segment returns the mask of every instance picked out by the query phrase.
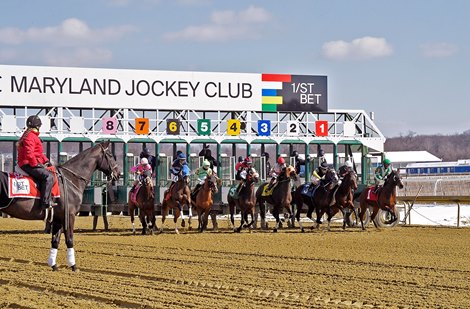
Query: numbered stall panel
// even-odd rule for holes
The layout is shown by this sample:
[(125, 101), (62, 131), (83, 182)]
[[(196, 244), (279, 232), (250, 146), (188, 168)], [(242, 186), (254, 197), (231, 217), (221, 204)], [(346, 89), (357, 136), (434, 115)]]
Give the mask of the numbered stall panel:
[(141, 135), (145, 135), (149, 134), (149, 127), (150, 129), (149, 119), (147, 118), (135, 118), (135, 133)]
[(205, 135), (210, 135), (211, 133), (211, 123), (210, 119), (198, 119), (197, 124), (197, 131), (198, 135), (204, 136)]
[(323, 121), (316, 121), (315, 124), (315, 135), (319, 137), (325, 137), (329, 135), (328, 132), (328, 121)]
[(167, 119), (167, 124), (166, 133), (170, 135), (179, 135), (180, 133), (180, 121), (177, 119)]
[(241, 124), (240, 120), (236, 119), (229, 119), (227, 122), (227, 134), (232, 136), (236, 136), (240, 135), (241, 128)]
[(296, 121), (288, 121), (287, 124), (287, 135), (290, 136), (298, 136), (299, 134), (299, 123)]
[(116, 134), (118, 125), (118, 121), (116, 117), (106, 117), (102, 118), (102, 132), (105, 134)]
[(271, 121), (269, 120), (258, 120), (258, 135), (261, 136), (270, 136), (271, 134)]

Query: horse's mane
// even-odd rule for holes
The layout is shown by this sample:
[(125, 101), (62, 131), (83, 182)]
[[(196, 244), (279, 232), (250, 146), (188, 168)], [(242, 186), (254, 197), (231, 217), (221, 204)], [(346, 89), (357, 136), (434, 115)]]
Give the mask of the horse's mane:
[(98, 146), (101, 144), (97, 144), (97, 145), (90, 147), (79, 153), (65, 162), (57, 166), (60, 166), (58, 167), (64, 166), (68, 166), (66, 165), (72, 164), (78, 161), (82, 160), (82, 158), (88, 156), (88, 154), (92, 151)]

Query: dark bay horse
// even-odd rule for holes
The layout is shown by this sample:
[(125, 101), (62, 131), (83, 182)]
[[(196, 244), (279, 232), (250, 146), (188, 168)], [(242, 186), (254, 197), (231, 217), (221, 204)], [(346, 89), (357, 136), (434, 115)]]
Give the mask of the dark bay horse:
[(194, 208), (198, 215), (198, 228), (199, 232), (203, 232), (206, 228), (207, 230), (208, 219), (213, 203), (213, 194), (218, 192), (217, 183), (217, 176), (213, 175), (206, 178), (201, 188), (200, 188), (195, 200), (193, 198), (192, 203)]
[(368, 199), (369, 191), (374, 189), (374, 187), (370, 187), (363, 190), (359, 197), (360, 206), (361, 210), (359, 216), (361, 220), (361, 226), (363, 230), (365, 230), (364, 219), (365, 214), (370, 206), (373, 210), (370, 218), (374, 223), (375, 227), (378, 228), (378, 225), (375, 219), (379, 209), (386, 211), (390, 214), (390, 223), (397, 221), (397, 211), (395, 207), (396, 203), (396, 189), (397, 185), (401, 190), (404, 186), (403, 183), (397, 171), (393, 170), (387, 177), (384, 184), (382, 188), (379, 188), (377, 201), (372, 201)]
[(260, 209), (261, 225), (262, 229), (266, 227), (266, 203), (272, 205), (273, 208), (272, 213), (276, 220), (276, 224), (272, 232), (277, 232), (281, 222), (280, 213), (285, 209), (288, 211), (290, 220), (293, 216), (291, 206), (292, 196), (291, 179), (295, 181), (299, 180), (294, 166), (287, 166), (278, 177), (277, 183), (273, 189), (272, 194), (265, 196), (263, 194), (265, 188), (269, 183), (267, 182), (262, 184), (258, 189), (256, 193), (256, 199)]
[(151, 178), (147, 176), (141, 183), (134, 201), (130, 196), (134, 193), (129, 193), (128, 201), (128, 205), (129, 213), (131, 217), (132, 228), (133, 234), (135, 234), (134, 215), (135, 209), (138, 208), (139, 210), (139, 216), (142, 226), (142, 235), (146, 235), (147, 227), (150, 231), (152, 235), (157, 228), (156, 223), (155, 210), (154, 206), (155, 202), (155, 198), (154, 189)]
[[(76, 269), (74, 245), (73, 241), (75, 216), (79, 211), (82, 201), (84, 191), (87, 183), (89, 183), (95, 170), (101, 171), (108, 176), (108, 179), (118, 179), (119, 175), (118, 166), (109, 148), (109, 141), (102, 142), (80, 153), (63, 164), (57, 167), (58, 172), (61, 176), (59, 179), (60, 197), (56, 199), (57, 206), (54, 206), (54, 212), (52, 222), (52, 235), (51, 248), (48, 260), (48, 264), (54, 271), (59, 269), (56, 262), (58, 248), (62, 232), (64, 233), (67, 250), (67, 264), (74, 272)], [(0, 210), (8, 214), (13, 217), (25, 220), (45, 220), (45, 210), (40, 207), (39, 199), (17, 198), (9, 199), (7, 192), (0, 192), (0, 204), (5, 206)], [(0, 177), (8, 177), (8, 174), (1, 172)]]
[(181, 216), (182, 221), (180, 225), (184, 228), (186, 225), (184, 216), (183, 211), (183, 207), (187, 205), (189, 212), (189, 218), (193, 217), (192, 216), (192, 209), (190, 193), (190, 189), (188, 185), (188, 177), (184, 177), (178, 174), (178, 179), (176, 183), (172, 186), (169, 189), (170, 198), (168, 200), (165, 193), (164, 199), (162, 203), (162, 226), (159, 232), (163, 232), (163, 225), (171, 207), (174, 212), (175, 233), (179, 234), (177, 223), (177, 219)]
[[(317, 212), (316, 213), (316, 225), (317, 229), (321, 223), (322, 209), (326, 209), (330, 204), (332, 200), (334, 192), (333, 188), (334, 188), (337, 182), (337, 175), (334, 169), (328, 169), (325, 174), (326, 184), (324, 185), (320, 184), (314, 193), (312, 197), (302, 194), (306, 185), (312, 185), (306, 183), (297, 188), (294, 194), (294, 202), (297, 206), (296, 217), (297, 222), (298, 222), (302, 232), (305, 231), (302, 224), (300, 220), (300, 214), (304, 203), (308, 206), (307, 214), (307, 218), (313, 221), (312, 216), (313, 211)], [(315, 227), (315, 226), (312, 226), (312, 230)]]
[[(256, 202), (255, 189), (255, 185), (259, 180), (259, 175), (254, 168), (250, 168), (247, 173), (245, 185), (241, 189), (239, 195), (238, 193), (238, 198), (233, 198), (229, 191), (227, 198), (230, 210), (230, 218), (232, 226), (234, 227), (234, 215), (237, 205), (240, 210), (241, 218), (241, 222), (239, 228), (234, 228), (234, 232), (240, 232), (243, 227), (251, 229), (251, 228), (254, 223), (254, 218)], [(248, 214), (252, 215), (251, 216), (251, 222), (248, 222)]]
[[(328, 220), (328, 230), (330, 230), (331, 220), (333, 216), (341, 210), (344, 219), (346, 208), (354, 212), (354, 191), (358, 189), (357, 182), (357, 177), (355, 172), (351, 170), (352, 171), (347, 172), (343, 178), (340, 185), (336, 188), (334, 193), (333, 198), (328, 208), (324, 208), (320, 215), (321, 218), (325, 212), (325, 210), (328, 215), (327, 222)], [(345, 229), (346, 224), (346, 220), (343, 220), (343, 229)]]

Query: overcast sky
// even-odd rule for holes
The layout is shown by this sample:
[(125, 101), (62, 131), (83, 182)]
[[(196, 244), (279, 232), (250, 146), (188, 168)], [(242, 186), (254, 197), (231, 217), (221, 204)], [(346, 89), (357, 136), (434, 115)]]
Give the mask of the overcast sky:
[(0, 64), (61, 66), (165, 70), (322, 75), (328, 76), (328, 100), (330, 109), (359, 109), (375, 113), (376, 124), (388, 138), (414, 132), (421, 134), (446, 134), (461, 133), (470, 129), (470, 0), (439, 1), (433, 0), (344, 0), (238, 1), (194, 0), (41, 0), (1, 0), (0, 5)]

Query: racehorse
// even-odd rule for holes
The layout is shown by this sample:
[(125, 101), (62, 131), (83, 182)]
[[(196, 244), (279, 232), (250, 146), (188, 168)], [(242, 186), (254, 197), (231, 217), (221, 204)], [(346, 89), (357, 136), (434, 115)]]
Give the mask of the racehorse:
[[(352, 171), (347, 172), (342, 180), (340, 185), (336, 188), (333, 196), (333, 200), (327, 208), (323, 208), (320, 214), (320, 219), (326, 211), (328, 215), (327, 222), (328, 220), (328, 232), (330, 229), (331, 219), (337, 212), (341, 211), (344, 218), (345, 214), (344, 209), (347, 208), (354, 212), (354, 191), (358, 188), (357, 184), (357, 180), (356, 173)], [(346, 220), (343, 220), (343, 231), (346, 225)]]
[[(234, 215), (236, 206), (240, 207), (241, 221), (239, 228), (234, 228), (234, 232), (240, 232), (243, 227), (251, 229), (251, 227), (254, 223), (254, 218), (256, 202), (255, 189), (255, 185), (259, 180), (259, 175), (254, 168), (250, 168), (247, 172), (246, 179), (245, 183), (238, 194), (238, 198), (233, 198), (229, 191), (227, 198), (230, 210), (230, 218), (233, 228), (234, 226)], [(252, 215), (251, 216), (251, 222), (248, 222), (248, 214)]]
[(139, 217), (142, 225), (142, 235), (146, 235), (147, 225), (152, 235), (156, 228), (156, 221), (154, 205), (155, 198), (154, 189), (151, 177), (145, 177), (140, 186), (140, 188), (136, 188), (137, 192), (135, 198), (135, 202), (132, 198), (133, 193), (129, 192), (128, 202), (128, 206), (129, 212), (131, 217), (132, 229), (133, 234), (135, 234), (134, 215), (135, 209), (138, 208), (140, 209)]
[[(294, 202), (297, 206), (296, 217), (297, 222), (298, 222), (302, 232), (305, 231), (302, 224), (300, 220), (300, 214), (304, 203), (308, 206), (307, 214), (307, 218), (313, 221), (312, 216), (314, 209), (316, 213), (316, 225), (317, 229), (321, 223), (322, 209), (328, 207), (333, 197), (334, 191), (331, 189), (336, 185), (337, 181), (337, 177), (336, 173), (334, 169), (329, 169), (326, 171), (325, 178), (326, 182), (325, 185), (320, 184), (313, 194), (313, 196), (309, 196), (301, 192), (306, 191), (306, 186), (313, 185), (309, 183), (306, 183), (297, 188), (294, 194)], [(312, 230), (315, 227), (315, 226), (312, 226)]]
[(374, 221), (375, 228), (379, 228), (375, 220), (374, 220), (379, 210), (380, 209), (389, 212), (391, 217), (390, 222), (395, 222), (397, 219), (396, 211), (395, 207), (396, 203), (396, 189), (397, 185), (401, 190), (404, 186), (400, 176), (396, 170), (393, 170), (387, 177), (384, 184), (382, 188), (379, 188), (378, 194), (378, 199), (375, 201), (369, 199), (369, 192), (375, 188), (373, 187), (366, 188), (362, 191), (359, 197), (360, 206), (361, 210), (359, 215), (361, 222), (361, 226), (363, 230), (365, 230), (364, 219), (365, 214), (368, 208), (372, 207), (373, 210), (371, 215), (370, 220)]
[(218, 192), (217, 183), (217, 176), (213, 175), (206, 177), (202, 186), (199, 190), (195, 199), (196, 200), (192, 199), (192, 203), (194, 208), (197, 212), (198, 216), (198, 228), (199, 232), (203, 232), (207, 227), (208, 221), (208, 217), (212, 208), (213, 202), (213, 194)]
[[(174, 214), (175, 232), (179, 234), (178, 228), (176, 223), (180, 215), (182, 220), (181, 225), (184, 228), (186, 225), (184, 216), (183, 212), (183, 208), (186, 204), (189, 209), (189, 218), (193, 217), (192, 216), (192, 209), (190, 193), (190, 189), (188, 185), (188, 177), (184, 177), (180, 174), (177, 181), (169, 188), (169, 192), (165, 194), (164, 199), (162, 203), (162, 227), (160, 228), (160, 232), (163, 232), (163, 225), (167, 216), (169, 212), (169, 208), (173, 208)], [(166, 194), (170, 194), (170, 198), (167, 198)]]
[(260, 211), (261, 223), (262, 228), (266, 228), (266, 203), (270, 204), (273, 208), (272, 213), (276, 220), (276, 224), (274, 228), (273, 232), (277, 232), (280, 225), (280, 213), (285, 208), (289, 214), (289, 220), (294, 216), (291, 207), (292, 196), (290, 180), (298, 181), (298, 176), (293, 166), (287, 166), (278, 177), (277, 183), (272, 190), (272, 194), (264, 196), (263, 195), (265, 188), (269, 183), (267, 182), (263, 183), (258, 189), (256, 193), (256, 200), (259, 206)]
[[(67, 249), (67, 266), (71, 267), (72, 271), (76, 271), (75, 255), (73, 238), (74, 232), (75, 215), (79, 211), (82, 201), (84, 191), (87, 183), (89, 183), (95, 170), (101, 171), (108, 176), (108, 180), (114, 179), (118, 179), (119, 175), (118, 166), (109, 148), (109, 141), (105, 141), (85, 150), (61, 165), (57, 166), (59, 179), (60, 197), (55, 199), (57, 206), (54, 206), (53, 216), (51, 225), (52, 229), (52, 235), (51, 248), (48, 260), (48, 264), (54, 271), (59, 270), (56, 261), (58, 248), (62, 232), (64, 232)], [(39, 199), (29, 198), (16, 198), (10, 199), (5, 191), (1, 189), (0, 196), (0, 205), (7, 205), (0, 210), (13, 217), (25, 220), (45, 220), (46, 212), (39, 204)], [(1, 178), (9, 177), (3, 171), (0, 175)]]

